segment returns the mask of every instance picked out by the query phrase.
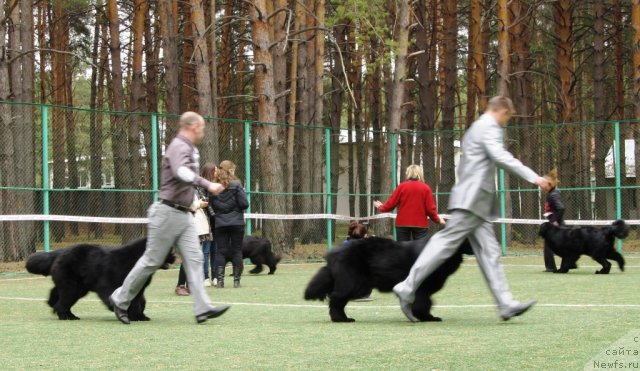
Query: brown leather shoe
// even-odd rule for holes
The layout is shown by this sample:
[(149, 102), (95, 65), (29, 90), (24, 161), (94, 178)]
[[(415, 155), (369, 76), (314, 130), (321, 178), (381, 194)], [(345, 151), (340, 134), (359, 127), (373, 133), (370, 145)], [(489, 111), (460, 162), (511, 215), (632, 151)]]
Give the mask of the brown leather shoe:
[(175, 291), (176, 295), (181, 296), (189, 296), (190, 294), (190, 292), (188, 288), (184, 285), (178, 285), (177, 287), (176, 285)]

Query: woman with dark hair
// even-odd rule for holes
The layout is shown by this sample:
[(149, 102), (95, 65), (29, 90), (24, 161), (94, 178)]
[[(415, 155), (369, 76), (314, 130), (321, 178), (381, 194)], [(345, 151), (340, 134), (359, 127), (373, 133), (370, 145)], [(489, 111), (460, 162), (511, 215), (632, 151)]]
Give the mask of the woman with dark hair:
[(210, 195), (209, 201), (215, 213), (215, 227), (214, 232), (217, 249), (215, 261), (216, 261), (216, 274), (217, 282), (216, 287), (220, 288), (224, 288), (225, 266), (228, 261), (232, 261), (234, 282), (234, 288), (240, 287), (240, 279), (243, 271), (242, 250), (242, 246), (245, 228), (244, 212), (249, 206), (245, 191), (240, 182), (233, 173), (220, 167), (216, 174), (216, 180), (222, 184), (226, 189), (218, 195)]
[[(196, 229), (199, 236), (204, 258), (204, 278), (205, 276), (204, 287), (211, 287), (211, 282), (209, 274), (209, 260), (211, 255), (211, 265), (213, 270), (213, 258), (215, 254), (215, 244), (212, 239), (210, 221), (213, 216), (211, 207), (209, 207), (207, 190), (197, 186), (193, 204), (191, 208), (194, 210), (194, 214)], [(187, 286), (187, 278), (183, 267), (181, 264), (177, 285), (175, 289), (175, 293), (180, 296), (188, 296), (190, 292)], [(209, 162), (204, 165), (201, 170), (201, 177), (211, 181), (214, 179), (217, 168), (215, 163)]]
[[(547, 194), (545, 206), (545, 217), (556, 226), (565, 225), (564, 216), (565, 207), (562, 201), (560, 193), (557, 189), (558, 180), (557, 175), (557, 170), (553, 169), (548, 174), (543, 177), (549, 182), (548, 186), (542, 188)], [(545, 272), (555, 272), (557, 268), (553, 252), (545, 241), (543, 253), (544, 252)], [(576, 268), (575, 266), (569, 269)]]
[(348, 229), (348, 235), (347, 239), (343, 243), (343, 245), (348, 246), (352, 241), (356, 239), (367, 238), (368, 236), (368, 229), (366, 225), (356, 222), (352, 222)]

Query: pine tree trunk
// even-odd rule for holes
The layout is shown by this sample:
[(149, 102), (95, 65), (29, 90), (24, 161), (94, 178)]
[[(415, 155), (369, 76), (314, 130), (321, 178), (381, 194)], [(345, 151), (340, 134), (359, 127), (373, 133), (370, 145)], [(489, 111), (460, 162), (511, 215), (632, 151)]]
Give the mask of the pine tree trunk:
[[(91, 189), (101, 190), (102, 186), (102, 115), (98, 115), (97, 111), (98, 91), (98, 85), (102, 85), (104, 74), (102, 68), (98, 71), (99, 67), (105, 66), (102, 62), (106, 56), (106, 48), (99, 43), (103, 36), (101, 32), (101, 23), (96, 21), (94, 29), (94, 38), (92, 48), (91, 88), (90, 97), (90, 106), (91, 110), (89, 123), (90, 157), (90, 179)], [(90, 215), (95, 216), (100, 216), (102, 207), (101, 194), (99, 191), (92, 191), (89, 202), (90, 206)], [(98, 223), (90, 223), (89, 230), (94, 233), (94, 237), (97, 239), (102, 237), (102, 225)], [(96, 19), (104, 21), (104, 18), (96, 10)], [(101, 2), (98, 2), (97, 7), (101, 7)]]
[[(557, 122), (562, 123), (574, 122), (574, 69), (572, 43), (573, 22), (571, 0), (560, 0), (554, 4), (554, 13), (555, 33), (557, 37), (556, 51), (557, 71), (559, 77), (558, 108)], [(575, 170), (579, 167), (577, 163), (579, 157), (578, 129), (574, 126), (563, 126), (559, 131), (558, 143), (563, 143), (564, 149), (558, 152), (559, 176), (563, 184), (572, 185), (579, 184)], [(565, 215), (567, 219), (578, 217), (577, 202), (578, 198), (576, 192), (563, 192), (566, 210)]]
[(498, 95), (509, 96), (508, 86), (509, 78), (510, 57), (509, 34), (510, 21), (509, 18), (509, 13), (507, 5), (508, 1), (506, 0), (497, 0), (498, 26), (498, 76), (497, 91)]
[[(448, 192), (453, 188), (455, 182), (454, 145), (455, 136), (452, 131), (455, 127), (455, 94), (457, 75), (457, 19), (456, 14), (457, 8), (457, 0), (446, 1), (443, 7), (443, 14), (445, 59), (443, 63), (444, 75), (444, 94), (442, 100), (443, 113), (442, 118), (442, 129), (446, 131), (442, 135), (442, 176), (440, 184), (443, 191)], [(444, 205), (448, 204), (448, 196), (441, 196), (439, 202)]]
[[(64, 142), (65, 144), (64, 110), (54, 107), (51, 111), (51, 131), (53, 167), (53, 189), (62, 189), (67, 186), (65, 179), (66, 174)], [(65, 65), (65, 59), (63, 53), (51, 53), (51, 104), (62, 106), (66, 105), (65, 80), (68, 72)], [(62, 3), (56, 2), (52, 6), (52, 16), (53, 22), (51, 32), (51, 48), (60, 51), (68, 51), (69, 20)], [(51, 214), (63, 215), (68, 213), (65, 207), (65, 194), (61, 192), (51, 192)], [(58, 242), (62, 241), (65, 235), (65, 222), (52, 222), (51, 229), (54, 241)]]
[[(13, 140), (10, 135), (0, 135), (0, 174), (2, 174), (0, 181), (0, 185), (5, 187), (10, 185), (9, 181), (15, 179), (13, 163), (11, 162), (15, 152)], [(18, 245), (16, 226), (15, 222), (2, 222), (0, 225), (0, 241), (3, 247), (0, 251), (0, 261), (11, 261), (15, 260), (15, 255), (13, 252)], [(7, 53), (8, 46), (6, 42), (7, 26), (3, 5), (0, 9), (0, 40), (0, 81), (6, 82), (10, 81), (9, 62), (10, 57)], [(11, 133), (11, 128), (13, 125), (11, 106), (3, 103), (0, 107), (0, 132), (5, 133)], [(13, 209), (14, 199), (6, 188), (0, 191), (0, 199), (2, 199), (2, 214), (13, 214)], [(9, 101), (11, 93), (9, 84), (3, 82), (0, 86), (0, 101)]]
[[(254, 44), (254, 62), (256, 66), (255, 75), (255, 92), (258, 97), (258, 120), (265, 123), (274, 123), (277, 116), (277, 109), (275, 103), (275, 94), (273, 60), (269, 47), (271, 43), (269, 35), (271, 30), (266, 18), (267, 14), (266, 0), (255, 0), (249, 10), (252, 28), (252, 40)], [(280, 158), (283, 148), (280, 132), (280, 128), (272, 125), (261, 125), (258, 129), (258, 136), (261, 168), (265, 170), (262, 178), (264, 182), (260, 188), (273, 192), (284, 192), (284, 186)], [(269, 221), (269, 225), (267, 238), (271, 240), (275, 251), (280, 253), (289, 251), (292, 247), (292, 242), (285, 233), (285, 226), (282, 220)], [(285, 214), (284, 203), (272, 197), (266, 201), (266, 212), (277, 214)]]
[[(178, 53), (176, 28), (177, 26), (177, 20), (173, 12), (173, 0), (158, 0), (160, 31), (163, 48), (162, 46), (164, 73), (163, 77), (165, 84), (167, 93), (165, 97), (166, 112), (170, 114), (180, 114), (180, 109), (179, 80), (179, 74)], [(172, 140), (178, 132), (177, 120), (173, 119), (168, 119), (165, 137), (166, 142)]]
[[(633, 0), (631, 8), (631, 25), (633, 29), (632, 40), (632, 59), (633, 81), (633, 92), (632, 99), (634, 107), (634, 119), (640, 119), (640, 0)], [(635, 175), (636, 186), (640, 186), (640, 145), (636, 145), (640, 140), (640, 124), (634, 123), (633, 125), (634, 129), (633, 133), (636, 144), (634, 153), (636, 161), (635, 162)], [(640, 192), (636, 189), (636, 205), (640, 205)]]
[(466, 117), (466, 125), (469, 127), (476, 117), (476, 98), (477, 90), (476, 85), (477, 81), (476, 74), (478, 59), (479, 49), (475, 49), (480, 45), (479, 40), (482, 36), (480, 27), (482, 22), (481, 15), (481, 0), (470, 0), (470, 12), (469, 19), (468, 42), (467, 71), (467, 94)]
[[(212, 95), (209, 68), (210, 67), (209, 58), (208, 41), (205, 33), (206, 27), (202, 0), (190, 0), (191, 6), (191, 19), (194, 39), (193, 46), (194, 51), (193, 56), (193, 63), (195, 63), (195, 79), (199, 113), (205, 117), (213, 117)], [(218, 160), (218, 146), (219, 142), (218, 133), (218, 122), (211, 120), (206, 122), (205, 131), (205, 136), (200, 150), (201, 156), (201, 163), (212, 162)]]
[[(515, 122), (521, 126), (534, 124), (534, 106), (532, 98), (535, 93), (533, 89), (531, 70), (533, 62), (530, 52), (531, 26), (531, 20), (534, 9), (521, 0), (513, 0), (511, 4), (512, 18), (515, 22), (510, 33), (512, 42), (514, 77), (512, 81), (512, 99), (518, 111), (518, 117)], [(534, 129), (523, 129), (513, 133), (513, 138), (518, 138), (519, 144), (519, 157), (524, 164), (535, 169), (539, 168), (536, 150), (540, 146)], [(513, 202), (514, 214), (516, 218), (534, 219), (539, 218), (538, 205), (539, 200), (538, 193), (525, 191), (515, 195)], [(517, 224), (513, 226), (516, 231), (515, 236), (519, 236), (522, 243), (533, 244), (537, 236), (537, 226)], [(519, 184), (525, 189), (531, 188), (530, 184), (512, 176), (512, 188)], [(519, 212), (515, 211), (519, 206)]]
[[(593, 9), (595, 18), (594, 23), (594, 48), (593, 87), (594, 121), (605, 121), (607, 118), (605, 92), (606, 94), (605, 75), (605, 54), (604, 45), (605, 41), (604, 26), (604, 15), (605, 11), (604, 4), (604, 0), (594, 0)], [(594, 127), (595, 131), (595, 156), (593, 160), (593, 167), (595, 168), (596, 182), (596, 186), (605, 186), (605, 161), (609, 146), (610, 146), (609, 125), (598, 124)], [(606, 219), (607, 215), (606, 210), (608, 209), (606, 197), (607, 191), (597, 190), (596, 193), (595, 203), (596, 219)]]
[[(107, 12), (109, 31), (109, 45), (111, 53), (111, 88), (112, 94), (110, 107), (113, 112), (124, 112), (124, 94), (121, 57), (121, 49), (118, 12), (116, 0), (107, 0)], [(137, 143), (128, 143), (128, 121), (125, 116), (112, 114), (110, 118), (112, 130), (112, 145), (114, 161), (114, 169), (116, 184), (116, 188), (129, 190), (134, 187), (129, 158), (129, 144), (136, 148), (132, 151), (138, 151)], [(119, 204), (121, 215), (125, 217), (131, 217), (135, 215), (135, 199), (126, 191)], [(138, 236), (139, 230), (136, 225), (124, 224), (121, 229), (123, 243)]]

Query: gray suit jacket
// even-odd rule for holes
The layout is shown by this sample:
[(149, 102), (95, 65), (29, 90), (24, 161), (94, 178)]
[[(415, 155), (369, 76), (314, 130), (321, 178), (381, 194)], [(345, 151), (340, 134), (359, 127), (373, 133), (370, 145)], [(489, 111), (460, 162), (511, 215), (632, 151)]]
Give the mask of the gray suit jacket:
[(484, 114), (472, 124), (463, 137), (462, 146), (462, 155), (458, 168), (458, 180), (452, 191), (449, 203), (449, 210), (461, 209), (467, 210), (488, 221), (498, 217), (499, 205), (496, 190), (496, 165), (532, 183), (538, 178), (538, 174), (529, 168), (525, 166), (504, 148), (503, 140), (504, 130), (491, 115)]

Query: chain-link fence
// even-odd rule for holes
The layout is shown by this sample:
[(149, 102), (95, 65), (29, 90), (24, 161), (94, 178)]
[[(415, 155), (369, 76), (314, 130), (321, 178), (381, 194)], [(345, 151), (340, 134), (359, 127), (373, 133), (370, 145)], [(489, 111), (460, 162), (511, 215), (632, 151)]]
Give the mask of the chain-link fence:
[[(0, 143), (0, 201), (3, 209), (0, 218), (0, 261), (21, 260), (34, 250), (55, 248), (76, 242), (119, 243), (144, 234), (146, 209), (157, 198), (159, 166), (164, 149), (177, 132), (178, 116), (155, 113), (132, 113), (100, 111), (51, 106), (1, 103), (0, 122), (3, 131)], [(363, 129), (353, 130), (319, 127), (277, 125), (237, 120), (207, 119), (205, 141), (200, 145), (201, 163), (231, 160), (236, 164), (236, 174), (244, 183), (250, 199), (250, 208), (247, 212), (247, 232), (269, 237), (277, 250), (299, 257), (312, 256), (304, 247), (322, 251), (345, 238), (349, 220), (370, 221), (371, 234), (392, 236), (393, 218), (375, 218), (374, 200), (386, 200), (397, 183), (404, 180), (404, 169), (412, 163), (423, 165), (426, 181), (434, 190), (440, 214), (446, 212), (448, 194), (456, 179), (456, 168), (461, 152), (463, 130), (389, 133)], [(566, 206), (566, 219), (599, 224), (618, 218), (639, 220), (635, 157), (640, 151), (635, 144), (637, 122), (592, 123), (510, 126), (505, 133), (505, 144), (511, 152), (532, 168), (543, 173), (558, 166), (562, 197)], [(505, 249), (539, 249), (538, 226), (544, 215), (544, 195), (530, 184), (500, 171), (498, 179), (502, 222), (495, 224)]]

